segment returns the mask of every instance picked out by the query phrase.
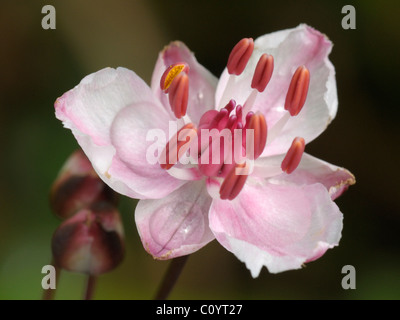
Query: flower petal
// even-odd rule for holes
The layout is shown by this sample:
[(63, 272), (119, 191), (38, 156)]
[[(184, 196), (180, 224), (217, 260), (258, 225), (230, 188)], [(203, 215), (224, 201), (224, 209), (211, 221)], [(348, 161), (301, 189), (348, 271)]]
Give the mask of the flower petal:
[(227, 249), (235, 254), (251, 271), (253, 277), (257, 277), (262, 267), (266, 266), (271, 273), (275, 273), (300, 268), (303, 263), (320, 257), (327, 249), (337, 245), (341, 237), (342, 223), (342, 215), (324, 187), (320, 184), (299, 186), (287, 185), (277, 185), (266, 182), (254, 182), (251, 184), (247, 184), (236, 199), (230, 201), (214, 200), (210, 209), (210, 227), (218, 241)]
[[(235, 78), (231, 90), (232, 96), (239, 104), (243, 104), (252, 91), (250, 86), (255, 68), (259, 58), (264, 53), (271, 54), (274, 58), (275, 63), (273, 75), (266, 89), (263, 93), (258, 94), (253, 107), (252, 111), (261, 111), (265, 116), (269, 130), (288, 112), (283, 109), (286, 95), (293, 74), (298, 66), (305, 65), (309, 70), (311, 75), (308, 95), (302, 111), (295, 117), (291, 117), (281, 133), (264, 151), (263, 155), (272, 155), (286, 152), (295, 136), (302, 136), (307, 143), (311, 141), (324, 131), (336, 114), (338, 102), (337, 97), (335, 74), (334, 68), (328, 57), (331, 50), (332, 44), (327, 37), (316, 30), (302, 23), (297, 28), (284, 30), (262, 36), (255, 40), (255, 46), (253, 54), (243, 74)], [(222, 106), (221, 98), (229, 77), (225, 69), (218, 84), (216, 96), (217, 106)]]
[(349, 186), (355, 184), (355, 178), (353, 174), (344, 168), (338, 167), (329, 163), (314, 157), (308, 154), (304, 153), (301, 161), (297, 169), (290, 174), (283, 174), (278, 178), (282, 181), (285, 181), (299, 185), (319, 183), (323, 184), (328, 191), (333, 201), (349, 188)]
[(109, 130), (113, 120), (118, 112), (125, 107), (139, 101), (154, 101), (153, 96), (147, 84), (132, 71), (124, 68), (106, 68), (91, 74), (82, 79), (79, 85), (64, 94), (62, 97), (58, 98), (55, 104), (56, 117), (62, 121), (67, 128), (74, 129), (82, 134), (89, 135), (94, 144), (99, 146), (110, 145)]
[(163, 109), (160, 103), (156, 101), (150, 89), (145, 82), (132, 71), (124, 68), (106, 68), (83, 78), (79, 85), (67, 92), (55, 102), (56, 117), (63, 122), (64, 126), (70, 129), (88, 157), (99, 176), (116, 191), (131, 197), (140, 198), (144, 196), (139, 192), (145, 192), (137, 188), (131, 189), (136, 178), (136, 174), (128, 175), (119, 158), (113, 159), (116, 151), (111, 138), (111, 128), (114, 121), (120, 111), (129, 106), (142, 104), (153, 106), (153, 111), (162, 113)]
[(108, 170), (108, 178), (113, 178), (121, 181), (138, 194), (137, 198), (141, 199), (156, 198), (162, 198), (183, 185), (186, 181), (178, 179), (172, 176), (165, 170), (163, 170), (158, 162), (158, 156), (165, 147), (169, 136), (169, 128), (168, 115), (164, 108), (159, 104), (144, 102), (129, 106), (120, 111), (114, 120), (110, 131), (112, 143), (116, 150), (116, 153), (111, 166)]
[(215, 238), (209, 228), (208, 214), (211, 203), (211, 199), (206, 191), (204, 181), (196, 181), (186, 185), (175, 191), (165, 198), (157, 200), (140, 200), (136, 208), (135, 215), (136, 224), (144, 247), (154, 258), (164, 260), (193, 253)]
[(270, 182), (276, 182), (280, 184), (289, 184), (300, 185), (320, 183), (324, 185), (331, 196), (332, 200), (334, 200), (347, 190), (349, 186), (355, 184), (355, 178), (353, 174), (344, 168), (340, 167), (334, 165), (312, 156), (306, 153), (303, 153), (301, 161), (298, 167), (290, 174), (283, 173), (280, 166), (284, 157), (284, 155), (273, 156), (260, 158), (256, 160), (254, 170), (252, 174), (257, 177), (270, 178)]
[(172, 64), (180, 62), (184, 62), (188, 64), (190, 69), (188, 74), (189, 76), (189, 96), (187, 113), (193, 123), (198, 123), (203, 113), (208, 110), (214, 108), (214, 99), (216, 86), (218, 81), (216, 77), (200, 64), (197, 61), (193, 53), (188, 49), (184, 43), (177, 41), (175, 41), (166, 46), (162, 52), (160, 52), (152, 77), (151, 87), (154, 94), (163, 104), (170, 113), (170, 107), (167, 96), (160, 88), (160, 80), (165, 70)]

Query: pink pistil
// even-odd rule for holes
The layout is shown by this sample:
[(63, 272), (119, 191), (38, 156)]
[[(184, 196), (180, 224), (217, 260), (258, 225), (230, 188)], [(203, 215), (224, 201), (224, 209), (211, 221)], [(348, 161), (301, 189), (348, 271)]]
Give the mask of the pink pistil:
[(216, 128), (219, 130), (221, 130), (226, 127), (227, 124), (229, 120), (229, 115), (234, 108), (235, 108), (236, 104), (235, 100), (231, 99), (226, 106), (216, 113), (212, 119), (211, 118), (211, 114), (210, 114), (206, 112), (203, 116), (200, 121), (201, 124), (205, 123), (206, 118), (211, 120), (208, 127), (210, 129)]

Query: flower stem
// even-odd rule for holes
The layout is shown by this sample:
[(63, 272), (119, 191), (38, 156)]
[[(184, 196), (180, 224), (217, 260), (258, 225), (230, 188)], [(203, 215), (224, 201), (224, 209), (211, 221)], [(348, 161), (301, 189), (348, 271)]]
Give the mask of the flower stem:
[(161, 283), (156, 295), (154, 299), (157, 300), (166, 300), (168, 297), (181, 273), (184, 266), (189, 256), (189, 255), (184, 256), (172, 259)]
[(54, 297), (58, 283), (59, 277), (60, 272), (61, 274), (61, 268), (58, 267), (55, 263), (54, 259), (52, 259), (51, 264), (53, 267), (54, 265), (55, 273), (55, 281), (56, 285), (55, 289), (43, 289), (42, 301), (43, 300), (53, 300), (54, 298)]
[(92, 300), (93, 298), (96, 285), (97, 277), (92, 275), (88, 275), (87, 279), (86, 288), (84, 296), (84, 300)]

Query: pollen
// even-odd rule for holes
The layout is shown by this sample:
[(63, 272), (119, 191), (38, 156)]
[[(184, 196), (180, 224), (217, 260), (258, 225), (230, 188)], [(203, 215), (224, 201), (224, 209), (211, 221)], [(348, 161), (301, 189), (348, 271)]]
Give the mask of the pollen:
[(172, 65), (171, 65), (166, 69), (161, 78), (160, 82), (160, 86), (162, 90), (166, 93), (168, 93), (168, 90), (173, 80), (183, 71), (187, 73), (188, 73), (189, 68), (187, 64), (185, 63), (176, 63)]

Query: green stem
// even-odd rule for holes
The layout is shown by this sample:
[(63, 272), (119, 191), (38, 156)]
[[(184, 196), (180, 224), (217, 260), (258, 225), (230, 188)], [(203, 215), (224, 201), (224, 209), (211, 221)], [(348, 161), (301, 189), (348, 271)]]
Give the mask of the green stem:
[(92, 300), (94, 295), (95, 287), (96, 287), (97, 277), (92, 275), (88, 275), (86, 286), (86, 288), (84, 296), (84, 300)]
[(157, 300), (166, 300), (173, 288), (176, 283), (189, 256), (189, 255), (184, 256), (172, 259), (161, 283), (156, 295), (154, 299)]

